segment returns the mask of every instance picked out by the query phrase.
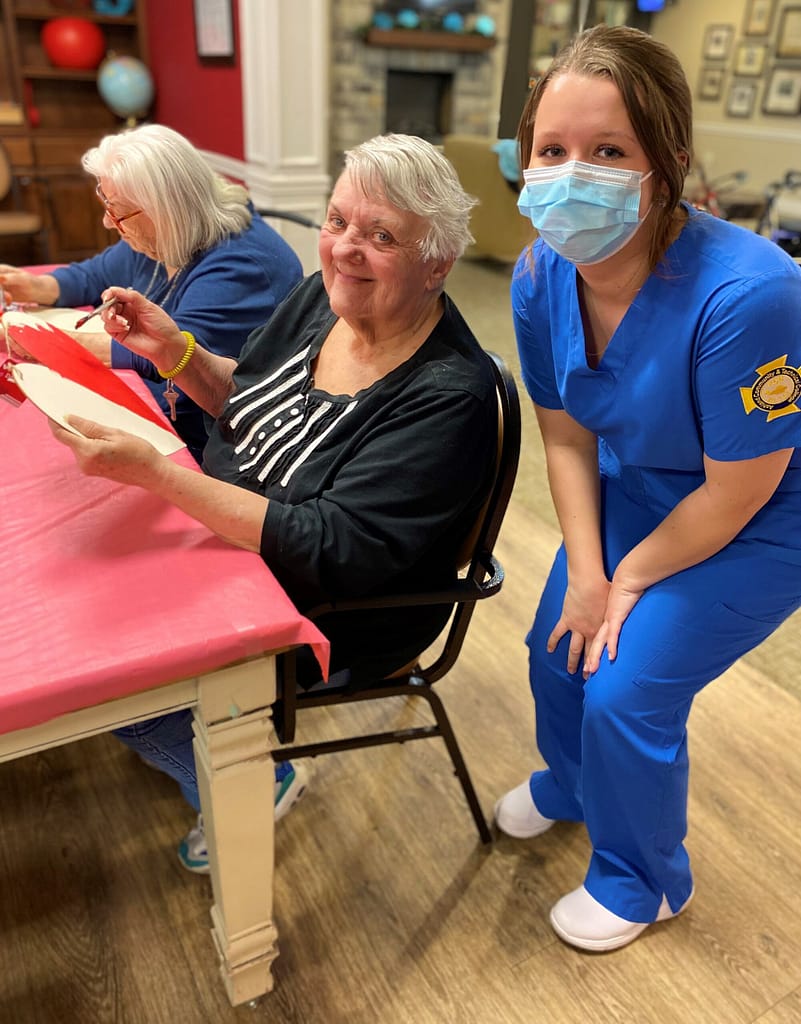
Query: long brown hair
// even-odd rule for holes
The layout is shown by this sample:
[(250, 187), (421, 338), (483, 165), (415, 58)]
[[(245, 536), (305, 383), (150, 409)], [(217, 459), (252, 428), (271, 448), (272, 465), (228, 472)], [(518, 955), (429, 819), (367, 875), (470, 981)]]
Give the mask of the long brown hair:
[(521, 116), (517, 132), (522, 167), (528, 167), (531, 157), (536, 114), (543, 95), (552, 79), (566, 73), (611, 79), (620, 92), (634, 131), (654, 171), (657, 200), (652, 213), (654, 224), (649, 255), (651, 269), (655, 268), (667, 249), (677, 223), (685, 218), (679, 205), (692, 154), (692, 101), (690, 89), (681, 64), (670, 49), (644, 32), (630, 27), (600, 25), (580, 33), (557, 54), (547, 71), (534, 85)]

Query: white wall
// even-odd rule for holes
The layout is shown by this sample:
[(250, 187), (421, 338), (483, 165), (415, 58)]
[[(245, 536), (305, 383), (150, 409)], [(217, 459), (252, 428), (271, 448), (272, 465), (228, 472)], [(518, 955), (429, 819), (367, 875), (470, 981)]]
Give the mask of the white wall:
[[(245, 161), (240, 161), (210, 153), (205, 154), (216, 171), (247, 182), (254, 204), (258, 207), (293, 212), (318, 223), (323, 219), (331, 184), (328, 172), (327, 129), (329, 99), (328, 76), (329, 0), (238, 0), (242, 64), (242, 88), (245, 137)], [(316, 231), (280, 218), (269, 222), (294, 248), (307, 275), (319, 267)]]

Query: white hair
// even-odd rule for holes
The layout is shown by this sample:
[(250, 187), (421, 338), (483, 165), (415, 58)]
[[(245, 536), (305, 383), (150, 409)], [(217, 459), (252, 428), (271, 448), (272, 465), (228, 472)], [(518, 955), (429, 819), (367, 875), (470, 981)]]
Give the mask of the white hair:
[(367, 193), (382, 192), (388, 201), (402, 210), (406, 210), (425, 218), (430, 226), (421, 243), (422, 259), (446, 260), (458, 258), (474, 240), (469, 230), (470, 211), (479, 201), (465, 192), (452, 165), (435, 146), (416, 136), (390, 133), (373, 138), (345, 152), (345, 172)]
[(82, 158), (82, 167), (98, 179), (102, 177), (112, 182), (120, 196), (144, 212), (153, 222), (159, 259), (169, 266), (181, 267), (199, 252), (206, 250), (229, 236), (242, 232), (250, 223), (252, 214), (247, 205), (248, 193), (243, 187), (229, 182), (213, 171), (204, 158), (184, 136), (165, 126), (149, 124), (104, 137), (97, 146), (87, 151)]

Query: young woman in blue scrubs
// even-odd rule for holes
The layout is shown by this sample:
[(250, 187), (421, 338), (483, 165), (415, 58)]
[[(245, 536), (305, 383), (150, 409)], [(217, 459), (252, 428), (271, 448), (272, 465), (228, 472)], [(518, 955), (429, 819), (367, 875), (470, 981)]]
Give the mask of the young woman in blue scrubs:
[(687, 828), (687, 720), (694, 695), (801, 606), (801, 273), (791, 259), (769, 241), (688, 206), (680, 197), (691, 157), (691, 96), (681, 65), (666, 47), (634, 28), (599, 26), (576, 37), (533, 88), (519, 126), (524, 183), (519, 205), (540, 234), (517, 264), (511, 292), (523, 378), (534, 402), (546, 452), (549, 481), (563, 536), (528, 639), (538, 747), (547, 765), (498, 801), (495, 818), (501, 830), (520, 839), (537, 836), (557, 820), (584, 821), (593, 845), (584, 884), (555, 903), (550, 920), (560, 938), (583, 949), (606, 950), (626, 945), (649, 925), (679, 914), (694, 892), (684, 840)]

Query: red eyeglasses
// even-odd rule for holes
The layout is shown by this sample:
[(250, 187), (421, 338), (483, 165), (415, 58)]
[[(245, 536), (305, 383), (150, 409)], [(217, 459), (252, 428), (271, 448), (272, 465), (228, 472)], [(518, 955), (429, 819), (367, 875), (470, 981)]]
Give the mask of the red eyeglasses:
[(110, 202), (105, 195), (98, 181), (95, 191), (96, 196), (103, 206), (106, 214), (120, 233), (124, 235), (125, 231), (122, 225), (124, 221), (129, 219), (143, 212), (138, 209), (129, 213), (117, 217), (110, 209)]

